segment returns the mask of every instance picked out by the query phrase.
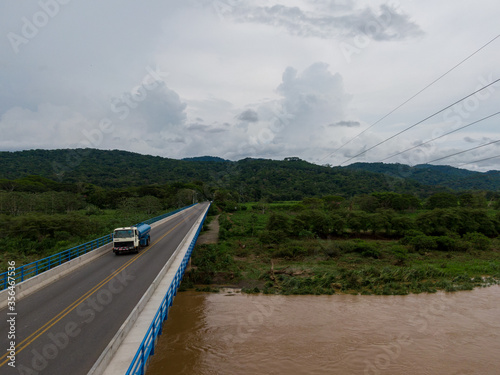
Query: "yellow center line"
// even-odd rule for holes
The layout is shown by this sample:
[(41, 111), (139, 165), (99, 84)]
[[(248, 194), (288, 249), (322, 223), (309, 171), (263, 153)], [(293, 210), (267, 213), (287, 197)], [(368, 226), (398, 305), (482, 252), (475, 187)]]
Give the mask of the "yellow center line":
[[(20, 343), (16, 345), (16, 354), (22, 351), (44, 333), (52, 327), (77, 307), (89, 297), (99, 290), (108, 282), (142, 256), (160, 241), (188, 219), (196, 213), (192, 213), (172, 228), (139, 254), (137, 255), (107, 277), (63, 310), (57, 315), (44, 325), (34, 332)], [(7, 363), (9, 359), (6, 359), (0, 363), (0, 368)], [(1, 360), (7, 357), (8, 353), (5, 353), (0, 359)]]

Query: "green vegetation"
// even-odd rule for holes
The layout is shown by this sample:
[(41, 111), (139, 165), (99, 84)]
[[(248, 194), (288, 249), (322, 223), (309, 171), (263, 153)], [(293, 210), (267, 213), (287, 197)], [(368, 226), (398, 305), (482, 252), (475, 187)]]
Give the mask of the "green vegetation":
[(16, 266), (20, 266), (37, 260), (111, 233), (114, 228), (131, 225), (155, 216), (144, 212), (129, 212), (122, 210), (98, 210), (91, 208), (71, 212), (66, 214), (36, 214), (32, 213), (16, 216), (0, 215), (0, 224), (3, 229), (0, 233), (0, 272), (4, 272), (7, 268), (7, 261), (16, 261)]
[[(340, 200), (340, 204), (331, 205), (332, 197), (307, 199), (301, 202), (252, 203), (240, 204), (235, 211), (220, 213), (220, 240), (218, 244), (198, 246), (193, 255), (193, 269), (185, 278), (186, 286), (207, 285), (211, 288), (220, 285), (241, 286), (246, 293), (260, 292), (274, 294), (325, 294), (342, 293), (365, 294), (403, 294), (424, 292), (469, 290), (475, 287), (498, 283), (500, 279), (500, 243), (497, 238), (500, 228), (498, 211), (477, 208), (461, 207), (416, 210), (414, 206), (427, 206), (416, 200), (409, 206), (404, 203), (399, 211), (387, 207), (388, 195), (376, 193), (370, 196), (376, 200), (365, 207), (365, 197)], [(405, 201), (406, 195), (389, 194), (395, 202)], [(360, 210), (361, 205), (367, 210)]]
[(271, 293), (407, 293), (440, 289), (457, 290), (494, 282), (499, 278), (498, 237), (500, 230), (500, 180), (497, 172), (480, 173), (441, 166), (407, 166), (388, 164), (356, 164), (345, 168), (315, 165), (294, 157), (283, 160), (246, 159), (236, 162), (210, 157), (175, 160), (115, 150), (80, 149), (76, 150), (36, 150), (17, 152), (0, 152), (0, 271), (5, 269), (5, 260), (15, 260), (18, 266), (109, 233), (114, 227), (132, 224), (166, 211), (187, 205), (194, 201), (215, 200), (218, 211), (213, 207), (211, 214), (220, 213), (220, 243), (199, 247), (193, 257), (194, 268), (186, 285), (230, 284), (241, 285), (249, 291)]
[[(285, 200), (301, 200), (308, 196), (323, 196), (327, 195), (348, 196), (371, 193), (375, 191), (391, 191), (421, 195), (425, 195), (430, 189), (410, 179), (396, 178), (377, 173), (338, 167), (334, 168), (312, 164), (297, 158), (288, 158), (284, 160), (246, 159), (237, 162), (223, 161), (211, 158), (198, 158), (187, 160), (177, 160), (137, 154), (118, 150), (108, 151), (89, 149), (78, 149), (74, 150), (35, 150), (15, 152), (0, 152), (0, 186), (7, 190), (18, 191), (25, 188), (22, 180), (34, 175), (55, 181), (59, 184), (72, 185), (87, 184), (116, 189), (133, 186), (174, 184), (179, 182), (195, 184), (202, 181), (205, 187), (230, 191), (238, 202), (259, 201), (264, 198), (272, 201)], [(43, 187), (35, 186), (29, 181), (30, 188), (34, 189)]]
[(10, 182), (12, 186), (16, 185), (18, 191), (0, 190), (0, 228), (0, 272), (7, 270), (7, 261), (16, 261), (16, 265), (20, 266), (108, 234), (116, 227), (131, 225), (183, 206), (191, 204), (194, 197), (203, 196), (202, 185), (186, 184), (178, 183), (174, 185), (131, 187), (126, 189), (106, 189), (90, 184), (62, 184), (41, 178), (32, 177)]
[(491, 171), (484, 173), (471, 171), (466, 169), (461, 169), (443, 165), (433, 165), (425, 164), (412, 167), (405, 165), (396, 163), (392, 164), (380, 163), (355, 163), (345, 167), (352, 170), (365, 171), (376, 173), (381, 173), (396, 178), (410, 179), (428, 186), (442, 186), (454, 190), (483, 190), (498, 191), (500, 186), (500, 175), (499, 171)]

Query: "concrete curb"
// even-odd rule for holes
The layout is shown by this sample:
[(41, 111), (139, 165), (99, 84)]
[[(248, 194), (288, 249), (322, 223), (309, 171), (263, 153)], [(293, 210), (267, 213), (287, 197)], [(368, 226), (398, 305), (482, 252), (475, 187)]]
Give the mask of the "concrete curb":
[(89, 375), (108, 375), (125, 374), (147, 331), (154, 317), (160, 306), (164, 296), (170, 285), (193, 239), (206, 211), (208, 207), (199, 217), (191, 229), (186, 235), (146, 292), (105, 349), (88, 374)]
[[(112, 244), (109, 243), (78, 257), (64, 263), (58, 266), (26, 280), (16, 285), (16, 301), (17, 301), (37, 291), (51, 283), (56, 281), (73, 271), (106, 254), (111, 250)], [(167, 217), (155, 223), (151, 224), (152, 228), (162, 224), (181, 214), (183, 214), (191, 209), (192, 207)], [(7, 306), (7, 299), (8, 289), (0, 290), (0, 310)]]

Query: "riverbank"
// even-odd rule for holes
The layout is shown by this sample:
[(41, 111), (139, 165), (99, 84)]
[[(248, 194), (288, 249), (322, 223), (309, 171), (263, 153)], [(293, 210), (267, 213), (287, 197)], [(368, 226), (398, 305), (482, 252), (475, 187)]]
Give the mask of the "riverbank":
[[(403, 237), (391, 237), (366, 232), (355, 235), (331, 236), (321, 238), (307, 234), (301, 237), (281, 237), (269, 230), (269, 224), (274, 214), (272, 208), (252, 210), (249, 204), (247, 210), (240, 210), (230, 214), (223, 212), (217, 220), (219, 227), (219, 241), (197, 245), (192, 260), (193, 267), (184, 279), (183, 288), (210, 291), (226, 286), (241, 288), (247, 293), (282, 294), (353, 294), (400, 295), (425, 292), (470, 290), (474, 288), (497, 284), (500, 279), (500, 255), (498, 239), (482, 236), (426, 236), (414, 230)], [(451, 243), (457, 247), (441, 250), (443, 246)]]

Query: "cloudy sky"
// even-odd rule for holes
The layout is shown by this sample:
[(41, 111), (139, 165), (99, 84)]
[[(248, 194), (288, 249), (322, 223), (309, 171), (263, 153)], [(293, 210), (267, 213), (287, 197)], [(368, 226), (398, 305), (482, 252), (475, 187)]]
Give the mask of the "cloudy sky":
[[(0, 11), (0, 151), (86, 147), (118, 149), (173, 158), (211, 155), (233, 160), (251, 157), (279, 159), (293, 155), (317, 164), (344, 165), (359, 161), (399, 162), (412, 165), (431, 161), (472, 148), (476, 149), (434, 162), (478, 170), (500, 169), (500, 142), (478, 147), (500, 139), (500, 115), (481, 120), (500, 111), (500, 83), (494, 84), (415, 126), (419, 122), (500, 78), (500, 42), (498, 21), (500, 2), (493, 0), (458, 1), (404, 0), (379, 1), (355, 0), (116, 0), (45, 0), (33, 1), (1, 0)], [(455, 66), (489, 42), (493, 41), (457, 67)], [(385, 142), (389, 138), (409, 127), (413, 128)], [(411, 147), (410, 151), (388, 158)]]

